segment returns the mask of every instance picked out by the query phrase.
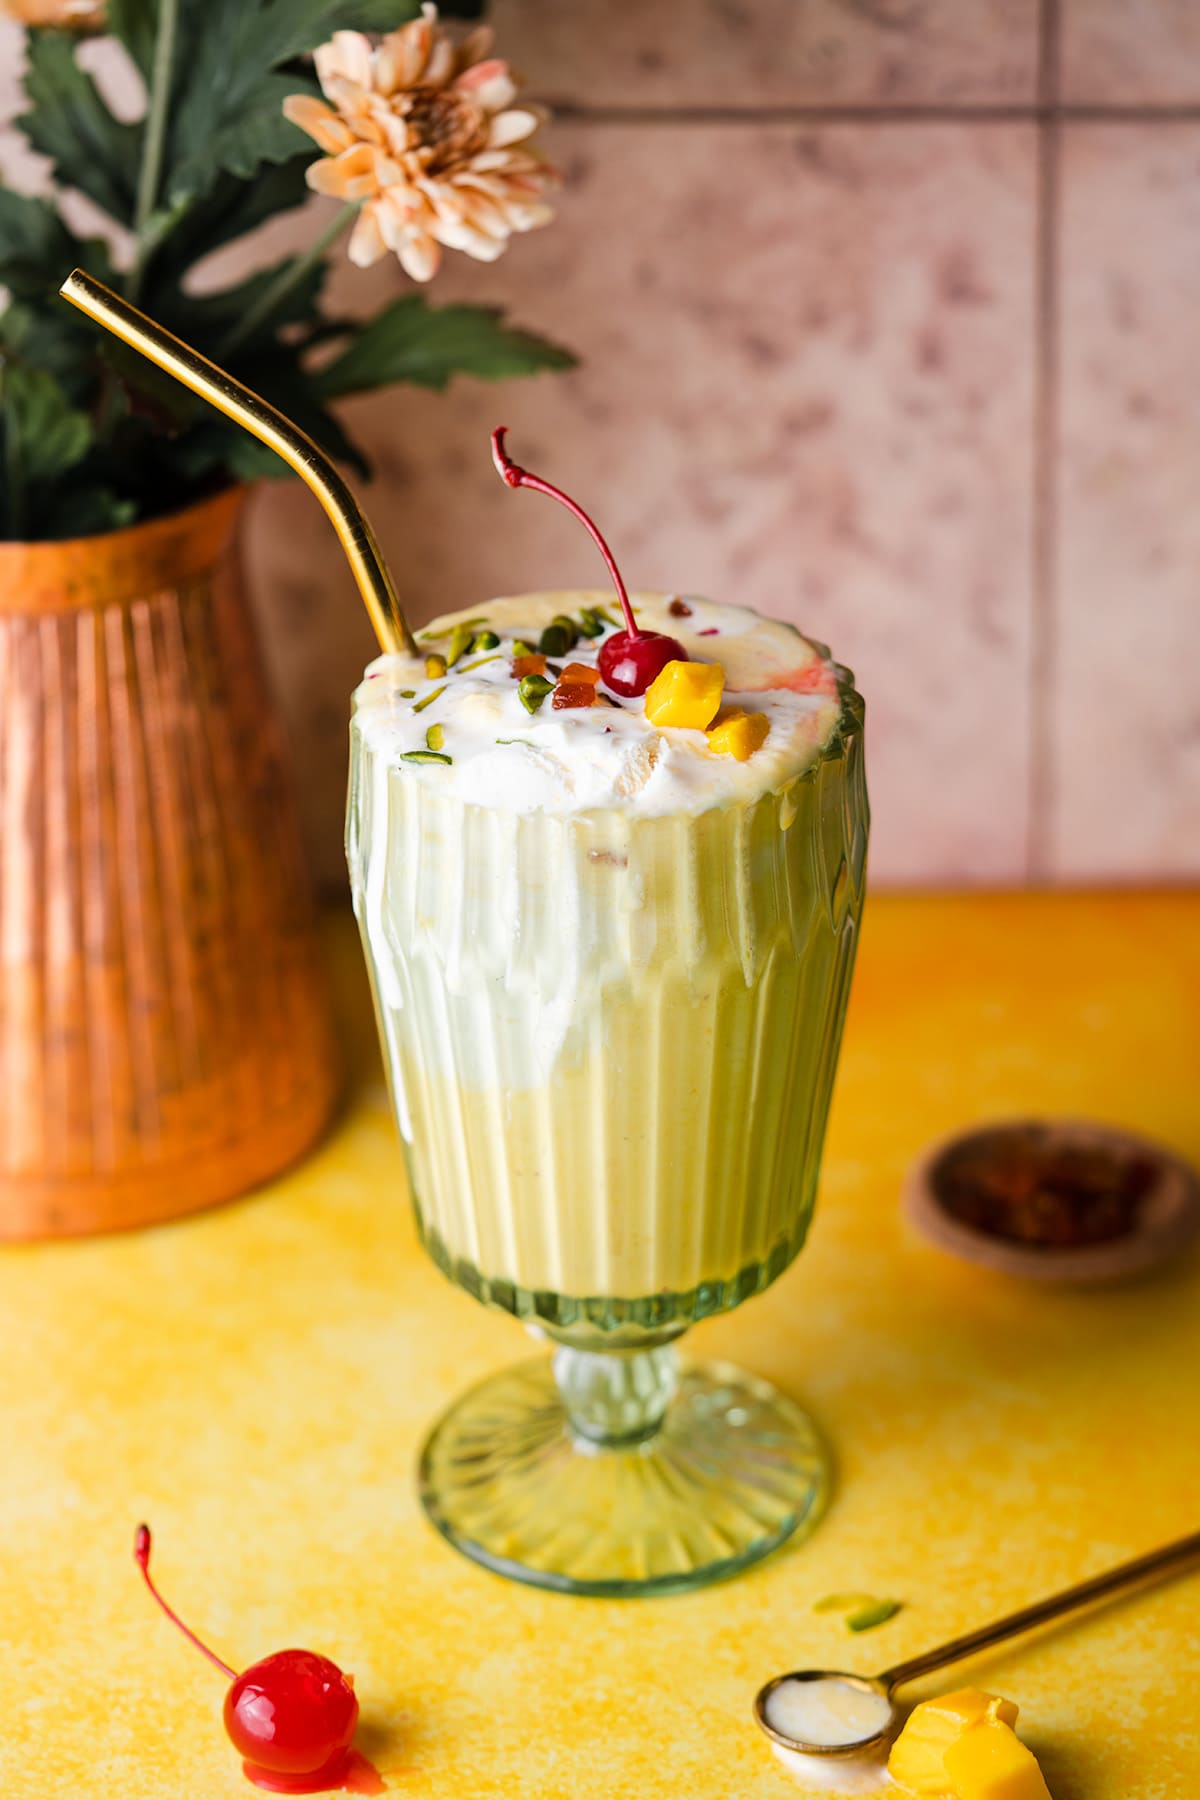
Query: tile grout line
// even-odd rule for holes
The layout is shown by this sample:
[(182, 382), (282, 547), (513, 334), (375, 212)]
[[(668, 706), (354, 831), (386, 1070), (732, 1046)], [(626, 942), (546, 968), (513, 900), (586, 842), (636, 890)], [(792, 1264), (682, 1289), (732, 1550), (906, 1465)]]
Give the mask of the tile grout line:
[(1029, 763), (1027, 797), (1026, 880), (1035, 886), (1049, 882), (1057, 803), (1057, 775), (1052, 727), (1057, 645), (1056, 604), (1058, 409), (1059, 355), (1060, 119), (1054, 105), (1059, 86), (1060, 0), (1041, 0), (1038, 87), (1041, 114), (1037, 132), (1037, 188), (1034, 256), (1035, 312), (1033, 454), (1032, 458), (1031, 617), (1029, 676)]
[(882, 106), (864, 103), (763, 106), (589, 106), (542, 96), (556, 123), (594, 126), (767, 125), (825, 125), (848, 124), (875, 126), (958, 124), (1113, 125), (1200, 124), (1200, 103), (1152, 106), (1036, 100), (1032, 103), (966, 105), (947, 103)]

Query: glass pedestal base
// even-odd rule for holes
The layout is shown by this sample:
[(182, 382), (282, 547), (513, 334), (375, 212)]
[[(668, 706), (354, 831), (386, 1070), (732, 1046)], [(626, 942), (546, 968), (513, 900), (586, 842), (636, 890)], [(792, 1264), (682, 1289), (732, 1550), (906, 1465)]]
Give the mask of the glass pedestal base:
[(435, 1428), (424, 1449), (420, 1471), (421, 1499), (433, 1524), (458, 1550), (499, 1574), (538, 1586), (584, 1595), (633, 1596), (685, 1591), (731, 1576), (815, 1524), (828, 1493), (828, 1457), (807, 1414), (767, 1383), (726, 1363), (678, 1365), (670, 1345), (637, 1351), (593, 1352), (567, 1348), (495, 1375), (456, 1402)]

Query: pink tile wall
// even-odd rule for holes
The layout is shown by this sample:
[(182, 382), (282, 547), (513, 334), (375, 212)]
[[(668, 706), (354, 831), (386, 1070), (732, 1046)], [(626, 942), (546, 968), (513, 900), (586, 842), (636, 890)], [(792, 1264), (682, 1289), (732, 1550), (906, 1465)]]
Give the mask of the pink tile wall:
[(1134, 106), (1186, 105), (1200, 103), (1200, 7), (1195, 0), (1066, 0), (1062, 23), (1061, 54), (1062, 95), (1068, 102)]
[[(578, 372), (495, 388), (463, 381), (442, 396), (402, 390), (355, 403), (350, 414), (379, 465), (368, 503), (415, 619), (518, 586), (599, 579), (587, 541), (549, 506), (502, 489), (487, 463), (487, 429), (506, 420), (521, 458), (577, 490), (601, 517), (634, 582), (703, 589), (794, 618), (855, 666), (868, 697), (876, 882), (941, 884), (1184, 877), (1200, 870), (1200, 606), (1195, 602), (1200, 431), (1194, 406), (1200, 291), (1200, 28), (1186, 0), (493, 0), (502, 47), (564, 110), (547, 143), (567, 176), (558, 223), (488, 269), (456, 258), (431, 296), (496, 301), (579, 352)], [(257, 499), (248, 545), (273, 667), (294, 744), (315, 864), (338, 885), (347, 696), (372, 640), (327, 524), (303, 490), (279, 484)], [(337, 273), (338, 303), (365, 309), (403, 287), (398, 269)], [(302, 241), (312, 226), (294, 221), (274, 234)], [(0, 31), (0, 82), (16, 39)]]
[(864, 105), (873, 107), (1028, 103), (1035, 92), (1038, 39), (1038, 0), (493, 0), (491, 16), (511, 60), (546, 97), (587, 107), (630, 106), (663, 108)]
[(1149, 871), (1200, 876), (1200, 370), (1200, 125), (1194, 124), (1080, 126), (1067, 137), (1063, 169), (1062, 320), (1056, 644), (1053, 737), (1057, 782), (1050, 796), (1053, 873), (1065, 879), (1138, 878)]

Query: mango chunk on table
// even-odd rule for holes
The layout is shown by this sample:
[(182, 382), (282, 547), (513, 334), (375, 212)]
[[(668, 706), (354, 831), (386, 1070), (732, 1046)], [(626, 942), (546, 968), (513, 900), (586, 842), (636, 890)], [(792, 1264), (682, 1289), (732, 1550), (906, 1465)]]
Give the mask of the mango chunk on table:
[(1032, 1753), (1016, 1736), (1010, 1726), (997, 1718), (968, 1728), (945, 1752), (944, 1765), (955, 1800), (1051, 1800), (1038, 1764)]
[(1036, 1759), (1014, 1734), (1019, 1709), (1013, 1702), (980, 1689), (965, 1688), (922, 1703), (915, 1708), (892, 1749), (887, 1766), (892, 1777), (904, 1792), (923, 1800), (1050, 1800)]

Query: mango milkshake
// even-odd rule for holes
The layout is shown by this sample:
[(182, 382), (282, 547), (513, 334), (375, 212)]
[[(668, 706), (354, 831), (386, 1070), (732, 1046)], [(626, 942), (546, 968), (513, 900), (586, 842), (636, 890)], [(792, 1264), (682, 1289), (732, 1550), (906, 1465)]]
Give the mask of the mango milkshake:
[[(506, 1375), (458, 1404), (427, 1447), (422, 1496), (436, 1524), (467, 1553), (509, 1574), (574, 1591), (620, 1593), (691, 1585), (754, 1559), (815, 1513), (825, 1466), (808, 1421), (787, 1400), (736, 1371), (680, 1377), (669, 1341), (698, 1318), (736, 1306), (774, 1281), (802, 1246), (810, 1218), (855, 945), (867, 836), (861, 705), (848, 672), (790, 626), (694, 595), (628, 594), (600, 534), (567, 497), (508, 462), (499, 437), (495, 456), (507, 481), (553, 494), (581, 517), (603, 551), (618, 592), (559, 591), (510, 596), (437, 620), (419, 636), (419, 656), (385, 655), (371, 665), (354, 697), (346, 853), (418, 1226), (436, 1263), (475, 1297), (540, 1325), (561, 1347), (534, 1376)], [(689, 1443), (686, 1471), (658, 1469), (673, 1434)], [(556, 1541), (563, 1518), (581, 1522), (571, 1553)], [(603, 1465), (573, 1452), (589, 1443), (615, 1452)], [(629, 1482), (627, 1504), (602, 1488)]]

